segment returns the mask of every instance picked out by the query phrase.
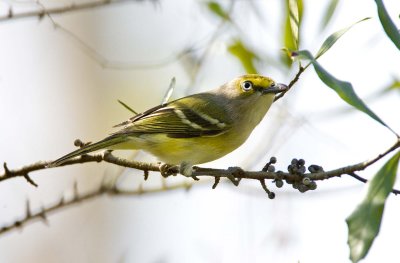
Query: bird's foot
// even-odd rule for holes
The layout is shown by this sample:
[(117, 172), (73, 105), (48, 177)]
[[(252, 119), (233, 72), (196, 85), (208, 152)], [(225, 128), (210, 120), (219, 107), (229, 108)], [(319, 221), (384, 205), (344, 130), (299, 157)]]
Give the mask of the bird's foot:
[(192, 163), (184, 161), (179, 165), (179, 173), (187, 177), (191, 177), (193, 179), (197, 181), (200, 179), (198, 178), (194, 175), (194, 171)]

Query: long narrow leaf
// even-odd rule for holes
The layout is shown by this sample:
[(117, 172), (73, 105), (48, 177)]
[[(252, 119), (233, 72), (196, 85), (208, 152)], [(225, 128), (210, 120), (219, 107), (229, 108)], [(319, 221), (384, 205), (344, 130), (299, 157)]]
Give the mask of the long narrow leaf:
[(216, 15), (224, 20), (229, 20), (230, 18), (228, 13), (223, 9), (219, 3), (213, 1), (209, 1), (208, 3), (207, 1), (207, 6), (210, 11)]
[(238, 58), (244, 68), (246, 72), (250, 74), (257, 73), (257, 70), (254, 64), (254, 60), (258, 58), (255, 53), (250, 50), (245, 46), (241, 40), (235, 40), (233, 44), (232, 44), (228, 47), (228, 51), (233, 55)]
[(122, 106), (134, 114), (136, 115), (139, 114), (125, 103), (120, 100), (117, 100)]
[(321, 23), (321, 31), (326, 27), (332, 18), (337, 8), (339, 1), (340, 0), (331, 0), (327, 7), (327, 8), (324, 15), (323, 14), (323, 19)]
[(176, 78), (174, 76), (171, 80), (170, 84), (167, 91), (166, 92), (164, 96), (161, 104), (163, 104), (161, 105), (167, 104), (171, 97), (174, 89), (175, 87), (176, 82)]
[(299, 33), (302, 16), (303, 6), (302, 0), (286, 0), (287, 7), (287, 11), (285, 21), (285, 28), (284, 43), (285, 47), (291, 50), (297, 50), (299, 47)]
[(368, 190), (366, 195), (363, 200), (346, 220), (348, 227), (348, 244), (350, 248), (350, 258), (353, 263), (358, 262), (366, 256), (374, 240), (379, 232), (386, 199), (392, 190), (396, 177), (400, 156), (400, 152), (398, 152), (381, 168), (368, 184)]
[(378, 15), (385, 32), (400, 51), (400, 34), (397, 27), (395, 25), (387, 12), (382, 0), (375, 0), (377, 7), (378, 11)]
[(318, 76), (326, 85), (332, 89), (346, 102), (357, 109), (365, 113), (376, 121), (383, 125), (389, 129), (397, 136), (397, 134), (385, 123), (371, 110), (367, 106), (357, 95), (354, 90), (351, 83), (344, 81), (342, 81), (336, 78), (324, 69), (314, 58), (309, 51), (305, 50), (296, 52), (297, 56), (301, 59), (305, 59), (311, 62)]
[(299, 46), (299, 37), (300, 17), (299, 12), (298, 1), (296, 0), (289, 0), (289, 23), (290, 21), (291, 34), (295, 45), (295, 49), (297, 50)]
[(317, 53), (315, 57), (315, 59), (318, 59), (320, 57), (332, 47), (340, 37), (341, 37), (350, 29), (355, 25), (359, 23), (367, 20), (371, 18), (368, 17), (363, 19), (362, 19), (345, 28), (342, 29), (330, 35), (323, 43), (321, 47)]

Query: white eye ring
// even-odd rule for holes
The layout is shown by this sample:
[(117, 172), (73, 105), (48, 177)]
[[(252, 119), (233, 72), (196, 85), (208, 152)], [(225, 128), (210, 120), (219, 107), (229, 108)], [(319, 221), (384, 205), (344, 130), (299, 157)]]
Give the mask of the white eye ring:
[(248, 91), (249, 91), (253, 89), (253, 83), (250, 81), (245, 81), (241, 83), (241, 86), (243, 90), (247, 92)]

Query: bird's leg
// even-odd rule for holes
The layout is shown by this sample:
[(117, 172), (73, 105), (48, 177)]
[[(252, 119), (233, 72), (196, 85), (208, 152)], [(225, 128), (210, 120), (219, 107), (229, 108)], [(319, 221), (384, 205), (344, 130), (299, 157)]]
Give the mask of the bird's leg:
[(179, 172), (183, 175), (189, 177), (193, 174), (193, 166), (190, 162), (182, 161), (180, 165), (179, 166)]
[(183, 175), (187, 177), (193, 177), (191, 178), (197, 181), (200, 180), (194, 174), (193, 164), (189, 162), (183, 160), (179, 166), (179, 172)]

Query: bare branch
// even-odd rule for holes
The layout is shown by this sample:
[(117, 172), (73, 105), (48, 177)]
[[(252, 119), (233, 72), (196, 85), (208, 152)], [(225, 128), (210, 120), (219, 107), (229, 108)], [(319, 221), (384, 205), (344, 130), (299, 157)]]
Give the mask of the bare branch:
[[(156, 68), (160, 68), (168, 65), (176, 61), (193, 52), (194, 52), (194, 47), (189, 47), (184, 49), (163, 59), (157, 61), (149, 62), (131, 62), (113, 61), (109, 60), (101, 54), (94, 48), (89, 45), (78, 36), (74, 33), (61, 25), (54, 20), (51, 14), (46, 12), (43, 15), (47, 16), (53, 25), (54, 29), (58, 30), (63, 33), (78, 45), (87, 56), (93, 60), (103, 68), (107, 69), (126, 70), (139, 70)], [(39, 2), (37, 4), (41, 6), (44, 11), (45, 7)]]
[[(32, 17), (36, 17), (39, 19), (43, 18), (43, 16), (48, 15), (56, 15), (65, 13), (70, 12), (92, 9), (109, 5), (113, 4), (117, 4), (127, 2), (138, 2), (144, 0), (98, 0), (100, 1), (84, 2), (80, 3), (78, 2), (76, 3), (74, 2), (69, 5), (46, 8), (44, 8), (40, 5), (38, 5), (39, 9), (27, 12), (15, 13), (11, 6), (7, 15), (0, 16), (0, 22), (13, 20)], [(150, 0), (155, 2), (158, 0)]]
[(148, 189), (144, 189), (140, 186), (137, 190), (122, 190), (115, 187), (115, 185), (109, 186), (102, 185), (100, 188), (93, 190), (83, 194), (79, 194), (77, 189), (77, 185), (74, 183), (74, 195), (70, 200), (66, 200), (62, 196), (60, 200), (46, 207), (42, 208), (35, 212), (32, 212), (30, 206), (29, 201), (27, 201), (26, 206), (26, 211), (25, 216), (21, 219), (16, 220), (8, 225), (0, 226), (0, 235), (10, 232), (14, 230), (22, 228), (28, 224), (33, 223), (37, 221), (41, 221), (47, 224), (48, 222), (48, 215), (72, 206), (82, 202), (90, 200), (106, 195), (114, 197), (127, 196), (135, 196), (147, 194), (163, 193), (161, 192), (183, 189), (189, 190), (192, 185), (188, 183), (182, 183), (169, 186), (164, 185), (161, 187)]

